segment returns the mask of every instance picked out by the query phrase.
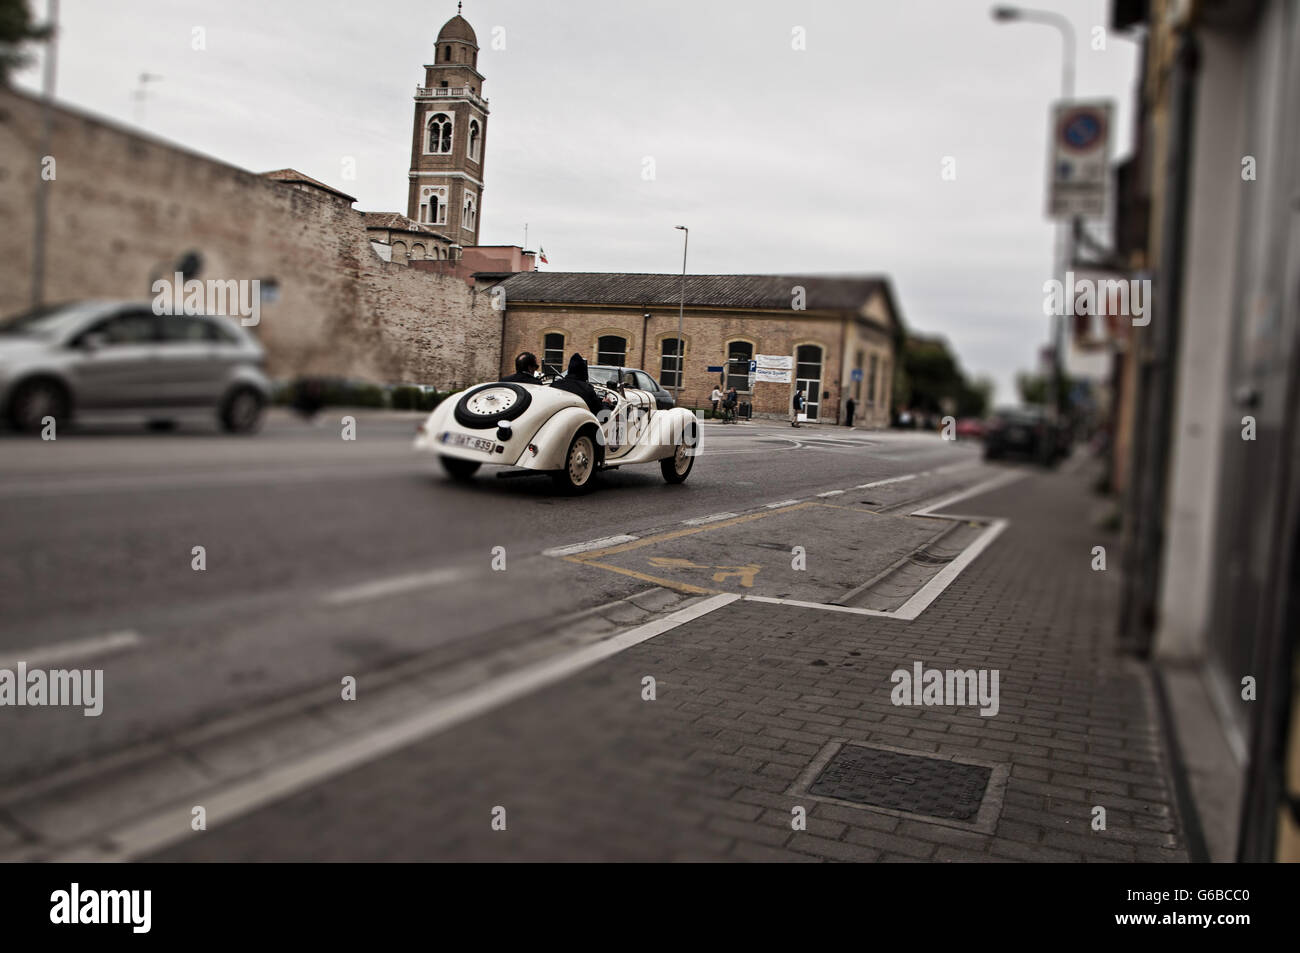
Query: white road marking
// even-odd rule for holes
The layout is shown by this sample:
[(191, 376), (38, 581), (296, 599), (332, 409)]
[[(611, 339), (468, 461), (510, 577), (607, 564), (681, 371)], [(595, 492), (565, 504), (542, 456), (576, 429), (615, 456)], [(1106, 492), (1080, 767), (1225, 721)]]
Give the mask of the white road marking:
[(765, 507), (770, 509), (781, 508), (803, 502), (799, 499), (791, 499), (773, 503), (765, 504)]
[(719, 521), (736, 517), (736, 513), (725, 512), (697, 518), (681, 521), (686, 525), (696, 526)]
[(741, 596), (723, 593), (559, 658), (547, 660), (502, 676), (437, 703), (420, 712), (267, 771), (259, 777), (188, 796), (184, 800), (149, 817), (95, 836), (92, 842), (67, 847), (51, 859), (61, 860), (124, 861), (151, 854), (190, 836), (192, 804), (201, 803), (206, 807), (209, 826), (226, 822), (474, 718), (562, 680), (601, 661), (738, 600)]
[(832, 490), (817, 494), (817, 497), (823, 498), (841, 495), (847, 491), (844, 490)]
[(912, 480), (923, 474), (914, 473), (886, 479), (864, 484), (858, 485), (854, 489), (865, 489)]
[(550, 549), (544, 550), (542, 555), (560, 557), (579, 553), (637, 540), (639, 536), (623, 534), (588, 541)]
[(144, 641), (136, 631), (124, 630), (75, 641), (56, 644), (28, 650), (21, 650), (0, 658), (0, 668), (12, 669), (21, 661), (31, 668), (69, 659), (88, 659), (133, 647)]
[(908, 514), (945, 520), (989, 522), (989, 524), (977, 538), (897, 609), (887, 611), (754, 595), (745, 595), (745, 600), (819, 609), (830, 611), (911, 621), (917, 618), (956, 578), (975, 559), (1009, 526), (1009, 520), (958, 514), (934, 513), (961, 500), (991, 491), (1023, 478), (1027, 475), (1017, 471), (1001, 474)]
[[(985, 493), (1023, 478), (1027, 475), (1021, 471), (1010, 471), (991, 478), (915, 511), (908, 515), (919, 516), (932, 516), (936, 510), (944, 509), (953, 504), (967, 498)], [(945, 515), (944, 518), (961, 520), (968, 517), (954, 515)], [(979, 517), (969, 517), (975, 519)]]
[(345, 605), (445, 584), (463, 579), (473, 573), (468, 567), (446, 567), (426, 572), (387, 578), (342, 589), (326, 594), (320, 601), (327, 605)]

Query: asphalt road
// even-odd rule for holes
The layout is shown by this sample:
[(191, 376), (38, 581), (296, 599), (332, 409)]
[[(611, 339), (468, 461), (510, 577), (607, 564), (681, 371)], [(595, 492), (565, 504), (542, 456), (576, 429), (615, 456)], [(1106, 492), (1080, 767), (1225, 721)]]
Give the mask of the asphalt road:
[[(410, 448), (418, 415), (358, 414), (357, 440), (341, 440), (338, 411), (311, 424), (276, 414), (255, 438), (226, 437), (204, 429), (157, 433), (118, 428), (65, 433), (54, 443), (0, 435), (0, 668), (24, 658), (54, 667), (102, 667), (109, 690), (104, 716), (86, 719), (79, 710), (6, 709), (6, 743), (0, 746), (0, 780), (26, 777), (177, 728), (285, 696), (302, 688), (457, 642), (468, 653), (488, 650), (559, 614), (609, 602), (648, 588), (645, 581), (541, 555), (547, 549), (620, 534), (641, 535), (720, 512), (739, 512), (828, 490), (978, 460), (976, 449), (928, 434), (866, 432), (765, 423), (705, 426), (703, 452), (684, 486), (666, 486), (655, 465), (605, 473), (596, 492), (576, 499), (557, 496), (545, 476), (503, 480), (482, 474), (469, 486), (450, 483), (435, 462)], [(504, 547), (506, 572), (492, 569), (494, 547)], [(205, 549), (206, 570), (192, 569), (196, 545)]]

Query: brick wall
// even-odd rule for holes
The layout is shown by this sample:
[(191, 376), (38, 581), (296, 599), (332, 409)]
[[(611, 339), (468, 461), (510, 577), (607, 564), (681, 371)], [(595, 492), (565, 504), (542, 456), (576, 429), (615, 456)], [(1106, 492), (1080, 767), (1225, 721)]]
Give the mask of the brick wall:
[(381, 261), (369, 244), (361, 213), (321, 193), (294, 189), (238, 168), (61, 106), (54, 111), (55, 180), (41, 180), (41, 104), (30, 96), (0, 88), (0, 300), (0, 315), (25, 310), (31, 297), (35, 190), (49, 189), (46, 301), (96, 297), (150, 299), (153, 279), (170, 276), (179, 255), (198, 250), (204, 262), (200, 278), (277, 281), (279, 299), (262, 305), (261, 324), (253, 330), (268, 348), (269, 371), (277, 377), (308, 373), (343, 374), (380, 381), (414, 381), (439, 385), (492, 376), (499, 362), (500, 314), (465, 279), (414, 270)]
[[(726, 311), (686, 309), (683, 319), (685, 354), (682, 406), (704, 407), (720, 375), (707, 373), (707, 366), (725, 365), (729, 342), (741, 340), (753, 343), (753, 354), (795, 355), (798, 345), (815, 344), (823, 349), (821, 390), (830, 392), (819, 408), (822, 423), (843, 421), (843, 401), (849, 394), (851, 362), (859, 349), (886, 362), (892, 353), (887, 333), (848, 316), (833, 313), (745, 310)], [(645, 369), (655, 378), (662, 379), (662, 341), (677, 337), (678, 313), (654, 310), (647, 320), (641, 308), (589, 307), (508, 302), (502, 356), (502, 371), (506, 371), (518, 352), (529, 349), (541, 357), (547, 332), (565, 333), (564, 361), (576, 350), (596, 364), (598, 337), (618, 334), (627, 339), (626, 366)], [(755, 414), (788, 415), (795, 385), (791, 383), (757, 382), (742, 399), (752, 402)], [(867, 408), (860, 399), (855, 424), (880, 427), (888, 423), (888, 387), (884, 388), (884, 402)], [(845, 351), (846, 336), (853, 346)]]

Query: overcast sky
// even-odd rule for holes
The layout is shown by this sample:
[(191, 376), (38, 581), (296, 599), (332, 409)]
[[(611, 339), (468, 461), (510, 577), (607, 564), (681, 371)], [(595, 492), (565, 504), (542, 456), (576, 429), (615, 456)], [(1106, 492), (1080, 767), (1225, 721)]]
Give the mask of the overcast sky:
[[(713, 0), (613, 3), (603, 0), (469, 0), (463, 13), (477, 31), (485, 93), (490, 100), (481, 242), (521, 244), (526, 221), (531, 247), (545, 247), (551, 270), (679, 272), (682, 249), (677, 224), (689, 225), (691, 273), (879, 273), (891, 277), (905, 321), (916, 331), (946, 335), (968, 373), (993, 376), (1005, 401), (1016, 370), (1032, 368), (1048, 333), (1041, 286), (1052, 274), (1052, 228), (1043, 215), (1048, 109), (1060, 86), (1060, 33), (1042, 25), (995, 23), (980, 0)], [(59, 98), (257, 172), (290, 166), (357, 196), (359, 210), (405, 210), (414, 87), (422, 82), (438, 30), (457, 8), (444, 0), (63, 0), (58, 82)], [(1036, 6), (1068, 14), (1077, 32), (1077, 96), (1117, 101), (1116, 156), (1128, 152), (1137, 61), (1135, 44), (1108, 33), (1104, 50), (1093, 50), (1093, 29), (1108, 24), (1108, 2), (1036, 0)], [(157, 75), (142, 106), (133, 98), (142, 72)], [(942, 161), (956, 160), (956, 181), (941, 179)], [(33, 66), (18, 81), (35, 89), (40, 71)], [(792, 49), (794, 28), (803, 27), (807, 49)], [(343, 178), (347, 157), (355, 159), (356, 179)], [(206, 49), (194, 50), (195, 28), (202, 28)], [(646, 156), (654, 159), (654, 179), (643, 178)], [(39, 20), (46, 0), (30, 0)]]

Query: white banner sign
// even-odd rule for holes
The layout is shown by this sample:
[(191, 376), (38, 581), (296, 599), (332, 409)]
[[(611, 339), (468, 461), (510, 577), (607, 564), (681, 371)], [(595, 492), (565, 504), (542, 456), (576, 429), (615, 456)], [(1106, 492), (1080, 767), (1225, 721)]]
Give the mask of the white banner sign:
[(791, 382), (792, 376), (792, 371), (788, 368), (784, 369), (769, 367), (765, 367), (760, 365), (755, 369), (754, 378), (754, 382), (764, 382), (787, 383)]
[(754, 357), (757, 370), (768, 369), (789, 371), (793, 370), (793, 358), (788, 355), (765, 355), (759, 354)]

